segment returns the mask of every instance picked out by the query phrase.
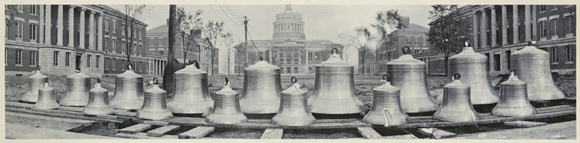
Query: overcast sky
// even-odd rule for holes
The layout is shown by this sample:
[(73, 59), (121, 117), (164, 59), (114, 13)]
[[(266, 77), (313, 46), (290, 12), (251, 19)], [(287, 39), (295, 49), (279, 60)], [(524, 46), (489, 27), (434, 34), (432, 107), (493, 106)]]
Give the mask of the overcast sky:
[[(428, 5), (292, 5), (293, 11), (301, 13), (303, 17), (306, 38), (309, 40), (320, 39), (327, 39), (335, 42), (340, 43), (339, 33), (348, 32), (352, 32), (356, 27), (365, 26), (369, 27), (369, 23), (373, 23), (377, 12), (382, 11), (386, 11), (397, 8), (402, 16), (410, 17), (410, 22), (427, 27), (430, 20), (428, 18), (429, 14), (428, 11), (432, 8)], [(244, 40), (244, 29), (242, 20), (242, 16), (247, 16), (249, 20), (248, 26), (248, 30), (253, 40), (268, 40), (272, 39), (273, 29), (272, 23), (274, 22), (276, 14), (284, 11), (286, 5), (176, 5), (179, 7), (185, 7), (186, 11), (194, 12), (198, 10), (203, 10), (202, 18), (205, 23), (209, 20), (225, 21), (225, 30), (234, 35), (234, 45)], [(148, 5), (151, 9), (143, 19), (148, 25), (147, 29), (151, 29), (159, 26), (165, 24), (168, 17), (169, 5)]]

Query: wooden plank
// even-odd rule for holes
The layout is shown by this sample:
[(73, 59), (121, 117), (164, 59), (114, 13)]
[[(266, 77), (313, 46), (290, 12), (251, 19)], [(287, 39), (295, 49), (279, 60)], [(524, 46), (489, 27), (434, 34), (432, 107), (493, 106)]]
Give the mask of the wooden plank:
[(539, 122), (525, 121), (521, 121), (520, 120), (516, 121), (504, 122), (504, 125), (516, 127), (525, 128), (540, 126), (546, 125), (548, 123), (543, 122)]
[(364, 123), (359, 120), (343, 123), (317, 123), (313, 125), (307, 126), (282, 126), (274, 124), (270, 122), (266, 122), (256, 123), (249, 122), (237, 124), (213, 124), (205, 122), (205, 118), (199, 118), (179, 117), (175, 117), (172, 119), (167, 120), (170, 124), (174, 125), (197, 126), (210, 126), (224, 128), (240, 128), (263, 129), (271, 128), (294, 129), (330, 129), (345, 128), (368, 127), (373, 127), (370, 124)]
[(260, 139), (282, 139), (283, 133), (283, 129), (272, 129), (268, 128), (270, 129), (266, 129), (262, 135)]
[(152, 130), (148, 132), (147, 131), (147, 136), (156, 137), (160, 137), (164, 135), (165, 133), (175, 130), (179, 129), (179, 126), (171, 125), (167, 126), (165, 126)]
[(412, 134), (405, 134), (407, 135), (403, 135), (387, 136), (383, 136), (382, 139), (420, 139)]
[(137, 112), (133, 112), (126, 110), (117, 110), (119, 109), (115, 110), (112, 112), (116, 115), (123, 116), (136, 117), (138, 113)]
[(181, 139), (197, 139), (201, 138), (214, 131), (215, 128), (213, 127), (209, 127), (199, 126), (195, 128), (178, 135), (178, 138)]
[(420, 128), (417, 131), (424, 135), (429, 136), (436, 139), (447, 138), (453, 137), (457, 136), (457, 134), (445, 131), (446, 130), (443, 130), (435, 128)]
[(165, 121), (148, 120), (145, 120), (144, 119), (143, 124), (146, 124), (160, 126), (165, 126), (169, 125), (169, 122)]
[(151, 125), (143, 124), (137, 124), (135, 125), (121, 129), (118, 130), (119, 133), (123, 133), (134, 134), (138, 132), (140, 132), (148, 129), (151, 128)]
[(5, 124), (5, 139), (119, 139), (117, 138), (86, 134), (70, 132), (59, 130), (50, 129), (44, 128), (39, 128), (31, 127), (26, 125), (12, 124)]
[(79, 112), (84, 112), (82, 111), (86, 108), (82, 107), (72, 107), (64, 106), (60, 106), (58, 110), (70, 111)]
[(124, 120), (117, 119), (113, 116), (112, 118), (108, 116), (84, 116), (83, 114), (79, 113), (72, 113), (60, 112), (51, 110), (41, 111), (36, 111), (19, 108), (8, 107), (4, 109), (6, 110), (4, 111), (10, 112), (23, 113), (37, 115), (55, 117), (67, 118), (74, 119), (90, 120), (95, 121), (102, 121), (107, 122), (122, 123), (123, 121)]
[(554, 123), (542, 126), (527, 128), (508, 129), (504, 130), (486, 132), (463, 135), (457, 138), (470, 139), (508, 139), (506, 138), (513, 139), (576, 139), (576, 120), (570, 121), (558, 123)]
[(147, 136), (147, 133), (140, 133), (130, 134), (122, 133), (119, 133), (114, 135), (114, 136), (123, 138), (138, 139), (178, 139), (177, 135), (166, 135), (159, 137), (153, 137)]
[(24, 108), (32, 108), (34, 105), (34, 103), (26, 103), (14, 102), (6, 101), (5, 104), (5, 106), (17, 107)]
[(372, 128), (370, 127), (358, 127), (357, 129), (358, 133), (362, 135), (364, 137), (362, 138), (369, 139), (377, 139), (382, 137), (382, 135), (381, 135)]

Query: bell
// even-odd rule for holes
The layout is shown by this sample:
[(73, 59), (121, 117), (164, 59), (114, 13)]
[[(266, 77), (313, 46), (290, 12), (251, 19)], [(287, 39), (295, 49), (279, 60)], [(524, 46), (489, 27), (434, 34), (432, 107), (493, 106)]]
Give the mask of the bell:
[(351, 65), (343, 61), (338, 54), (338, 50), (334, 48), (331, 55), (328, 60), (317, 65), (316, 68), (315, 85), (314, 94), (308, 101), (312, 113), (325, 114), (350, 114), (363, 113), (369, 110), (356, 96), (354, 85), (354, 66)]
[(185, 68), (175, 72), (174, 77), (175, 87), (175, 91), (173, 96), (167, 104), (168, 108), (172, 113), (183, 114), (198, 114), (209, 113), (213, 105), (213, 100), (209, 94), (208, 85), (208, 77), (206, 72), (199, 69), (199, 64), (197, 61), (193, 61), (193, 64), (187, 65)]
[(67, 89), (66, 96), (62, 99), (59, 101), (60, 105), (65, 106), (86, 106), (88, 103), (89, 99), (90, 81), (90, 77), (84, 74), (80, 73), (80, 70), (76, 70), (76, 73), (67, 77)]
[(511, 64), (516, 71), (515, 75), (518, 75), (519, 79), (527, 84), (527, 88), (528, 98), (531, 101), (536, 101), (551, 100), (564, 99), (565, 97), (564, 93), (554, 84), (551, 73), (549, 59), (549, 53), (545, 51), (536, 48), (530, 40), (527, 46), (511, 55), (513, 59)]
[(460, 74), (455, 73), (452, 78), (452, 82), (444, 86), (444, 98), (442, 103), (440, 107), (433, 115), (433, 119), (444, 121), (453, 122), (472, 122), (479, 119), (479, 115), (474, 109), (471, 103), (470, 98), (470, 86), (462, 83), (460, 79)]
[(172, 113), (167, 107), (167, 101), (166, 103), (167, 93), (163, 89), (159, 88), (158, 81), (155, 77), (153, 80), (154, 83), (152, 87), (146, 91), (145, 90), (145, 94), (143, 106), (139, 111), (137, 117), (142, 119), (155, 120), (161, 120), (173, 118), (173, 114)]
[(309, 110), (307, 106), (307, 91), (301, 88), (300, 84), (296, 83), (297, 79), (293, 76), (290, 81), (294, 84), (287, 89), (281, 92), (281, 99), (280, 104), (281, 106), (278, 112), (272, 119), (272, 123), (279, 125), (286, 126), (307, 126), (316, 123), (316, 120)]
[(391, 85), (388, 80), (387, 82), (388, 74), (383, 75), (383, 80), (384, 84), (380, 86), (373, 89), (373, 101), (372, 106), (369, 112), (363, 117), (363, 122), (369, 123), (375, 125), (379, 125), (390, 126), (403, 124), (407, 123), (408, 115), (402, 110), (400, 102), (400, 89)]
[(214, 107), (211, 113), (206, 116), (206, 122), (210, 123), (219, 124), (235, 124), (240, 123), (248, 121), (246, 117), (241, 111), (239, 101), (239, 93), (231, 89), (229, 85), (228, 79), (226, 77), (226, 82), (224, 87), (220, 91), (215, 92), (214, 103)]
[(536, 114), (536, 110), (530, 103), (528, 99), (527, 89), (527, 85), (515, 76), (515, 70), (512, 70), (511, 75), (508, 80), (505, 81), (500, 84), (501, 95), (501, 99), (492, 111), (492, 115), (522, 117)]
[(112, 107), (117, 109), (136, 110), (141, 108), (143, 104), (143, 77), (140, 75), (135, 73), (132, 69), (132, 65), (133, 64), (129, 63), (125, 72), (116, 76), (116, 83), (114, 96), (110, 103)]
[(280, 93), (281, 91), (280, 68), (261, 60), (252, 65), (248, 67), (244, 70), (244, 85), (242, 95), (240, 101), (241, 110), (243, 113), (258, 114), (272, 114), (276, 113), (280, 107)]
[[(488, 68), (487, 66), (488, 62), (488, 58), (481, 54), (474, 52), (473, 47), (468, 47), (469, 42), (465, 42), (466, 46), (463, 51), (449, 58), (448, 66), (449, 68), (449, 73), (458, 73), (462, 75), (461, 82), (470, 86), (471, 103), (474, 105), (491, 104), (499, 102), (499, 97), (496, 90), (492, 87), (491, 82), (489, 78)], [(453, 76), (449, 74), (450, 78)]]
[(392, 78), (391, 83), (396, 87), (400, 88), (401, 94), (400, 93), (401, 106), (403, 110), (407, 113), (414, 113), (429, 112), (437, 110), (439, 104), (430, 94), (428, 90), (426, 76), (426, 67), (424, 62), (414, 59), (410, 54), (410, 48), (406, 45), (402, 50), (404, 55), (403, 55), (397, 59), (387, 63), (387, 72)]
[(37, 102), (35, 103), (33, 107), (34, 109), (45, 110), (55, 110), (59, 108), (60, 106), (56, 101), (55, 96), (54, 89), (49, 87), (48, 78), (45, 78), (45, 80), (44, 87), (39, 89), (38, 92), (39, 94)]
[(94, 88), (89, 91), (89, 100), (87, 105), (83, 111), (84, 115), (102, 115), (113, 114), (114, 109), (109, 105), (108, 95), (108, 91), (100, 86), (100, 79), (97, 79), (97, 83), (95, 84)]
[(35, 103), (37, 101), (39, 94), (38, 92), (40, 88), (42, 88), (44, 83), (44, 79), (48, 77), (44, 75), (40, 72), (41, 67), (39, 66), (38, 65), (37, 70), (33, 71), (35, 73), (29, 77), (28, 87), (29, 91), (25, 93), (20, 100), (20, 101), (27, 102)]

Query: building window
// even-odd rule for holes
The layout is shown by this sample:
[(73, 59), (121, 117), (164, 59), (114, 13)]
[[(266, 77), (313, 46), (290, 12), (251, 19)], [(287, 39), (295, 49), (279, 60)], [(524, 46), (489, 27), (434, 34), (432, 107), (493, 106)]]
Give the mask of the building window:
[(109, 30), (109, 19), (107, 19), (109, 18), (105, 19), (105, 26), (104, 30), (108, 32)]
[(159, 54), (164, 55), (164, 50), (162, 49), (157, 50), (159, 51)]
[(116, 39), (111, 40), (113, 41), (111, 47), (113, 53), (114, 53), (118, 50), (116, 50), (116, 46), (117, 44)]
[(162, 39), (158, 39), (159, 46), (162, 47), (163, 46), (163, 42)]
[(105, 44), (103, 45), (106, 50), (107, 48), (107, 51), (111, 50), (108, 48), (109, 44), (109, 38), (106, 37), (105, 40)]
[(557, 51), (557, 47), (552, 47), (551, 50), (551, 62), (553, 63), (557, 63), (558, 62)]
[(115, 70), (115, 67), (116, 59), (112, 59), (111, 66), (112, 66), (112, 70)]
[(34, 40), (35, 42), (37, 35), (37, 24), (30, 24), (30, 40), (32, 41)]
[(138, 35), (140, 41), (141, 39), (142, 41), (143, 30), (138, 30), (140, 31)]
[(58, 57), (59, 51), (54, 51), (53, 54), (53, 64), (54, 66), (58, 66)]
[(17, 49), (16, 52), (16, 65), (22, 65), (22, 49)]
[(100, 55), (97, 55), (96, 58), (96, 68), (99, 68), (100, 62)]
[(125, 23), (123, 23), (120, 28), (121, 30), (122, 35), (124, 36), (125, 34)]
[(31, 66), (36, 65), (37, 61), (36, 63), (37, 59), (37, 51), (30, 51), (30, 64)]
[(17, 5), (17, 11), (21, 13), (23, 12), (23, 5)]
[(574, 53), (572, 49), (572, 46), (566, 46), (566, 62), (573, 62), (573, 60), (574, 60), (572, 56)]
[(545, 5), (540, 5), (540, 12), (543, 12), (547, 10), (547, 6)]
[(105, 56), (104, 63), (104, 69), (108, 70), (109, 69), (108, 64), (109, 66), (109, 58), (106, 58)]
[(565, 19), (565, 24), (566, 34), (570, 34), (573, 33), (573, 28), (575, 28), (575, 26), (573, 16), (566, 16)]
[(540, 21), (538, 24), (538, 25), (540, 29), (540, 37), (547, 37), (547, 32), (546, 21)]
[(122, 46), (121, 44), (122, 50), (121, 49), (122, 53), (123, 55), (126, 51), (125, 52), (126, 47), (125, 49), (126, 45), (126, 42), (124, 41), (122, 41)]
[(91, 60), (91, 55), (87, 54), (87, 61), (86, 59), (87, 63), (87, 67), (91, 67), (90, 66), (91, 61), (90, 63)]
[(18, 29), (17, 33), (16, 38), (20, 38), (20, 40), (23, 36), (23, 29), (24, 31), (23, 25), (23, 21), (17, 20), (17, 24), (18, 28), (17, 31)]
[(70, 66), (70, 57), (71, 53), (70, 52), (66, 52), (65, 55), (65, 66)]
[(36, 10), (37, 12), (36, 7), (36, 5), (31, 5), (31, 10), (30, 14), (35, 15), (37, 15)]
[(112, 20), (112, 24), (111, 29), (112, 27), (112, 33), (115, 33), (116, 31), (116, 20)]
[[(557, 19), (553, 19), (555, 20), (551, 20), (551, 26), (550, 24), (551, 29), (551, 32), (552, 36), (557, 36)], [(558, 37), (553, 37), (556, 38)]]
[(421, 49), (414, 49), (415, 53), (416, 54), (421, 53), (420, 50)]

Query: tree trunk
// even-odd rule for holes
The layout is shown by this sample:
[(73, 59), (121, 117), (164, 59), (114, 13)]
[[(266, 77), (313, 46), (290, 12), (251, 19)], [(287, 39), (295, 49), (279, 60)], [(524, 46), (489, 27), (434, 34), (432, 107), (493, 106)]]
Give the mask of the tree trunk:
[(176, 10), (176, 5), (170, 5), (168, 31), (168, 37), (169, 41), (168, 46), (167, 60), (168, 60), (164, 70), (163, 77), (163, 82), (164, 88), (166, 91), (168, 95), (172, 95), (174, 89), (173, 86), (173, 80), (175, 69), (174, 70), (175, 59), (174, 55), (175, 35), (174, 26)]
[(363, 46), (362, 53), (361, 63), (362, 67), (362, 72), (361, 74), (363, 77), (366, 69), (365, 68), (366, 50), (366, 48), (365, 50)]
[(182, 40), (183, 38), (182, 43), (182, 49), (184, 53), (183, 52), (184, 56), (183, 54), (183, 60), (184, 58), (183, 63), (187, 63), (189, 62), (186, 62), (187, 50), (187, 49), (185, 45), (185, 32), (182, 32)]
[(444, 63), (445, 61), (444, 65), (445, 63), (445, 76), (448, 76), (449, 75), (448, 70), (449, 66), (448, 68), (449, 53), (450, 52), (446, 52), (445, 55)]

